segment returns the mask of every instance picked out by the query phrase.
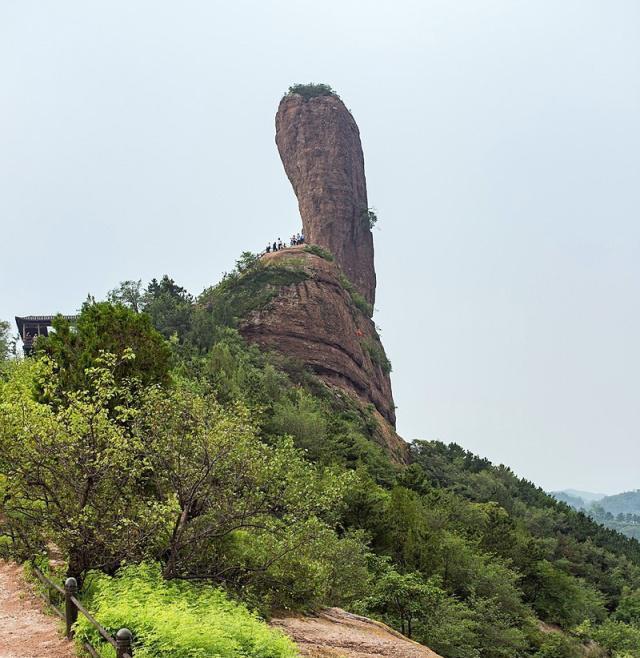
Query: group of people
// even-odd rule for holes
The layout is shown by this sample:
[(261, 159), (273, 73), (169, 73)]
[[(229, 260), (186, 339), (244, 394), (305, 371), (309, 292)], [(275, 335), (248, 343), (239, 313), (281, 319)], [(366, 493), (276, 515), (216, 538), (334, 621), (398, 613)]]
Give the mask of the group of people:
[(278, 251), (288, 246), (292, 246), (291, 247), (304, 244), (304, 231), (299, 232), (299, 233), (292, 235), (289, 245), (285, 242), (284, 242), (279, 238), (271, 244), (267, 245), (264, 253), (269, 253)]

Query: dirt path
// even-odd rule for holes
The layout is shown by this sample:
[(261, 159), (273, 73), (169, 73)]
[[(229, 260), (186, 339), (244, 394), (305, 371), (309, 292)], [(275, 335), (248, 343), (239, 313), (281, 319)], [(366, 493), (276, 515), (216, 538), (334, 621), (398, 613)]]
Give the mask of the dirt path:
[(22, 569), (17, 565), (0, 561), (0, 658), (76, 658), (73, 643), (67, 641), (61, 636), (57, 617), (50, 616), (44, 613), (39, 599), (32, 593), (22, 577)]

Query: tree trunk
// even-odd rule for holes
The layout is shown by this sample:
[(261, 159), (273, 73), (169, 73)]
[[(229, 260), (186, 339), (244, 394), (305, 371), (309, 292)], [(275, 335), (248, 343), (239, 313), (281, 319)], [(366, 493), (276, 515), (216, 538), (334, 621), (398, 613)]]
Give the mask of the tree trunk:
[(165, 578), (169, 579), (175, 576), (175, 571), (181, 536), (182, 535), (187, 521), (189, 510), (189, 506), (188, 505), (183, 508), (174, 528), (170, 545), (170, 551), (168, 559), (163, 572)]

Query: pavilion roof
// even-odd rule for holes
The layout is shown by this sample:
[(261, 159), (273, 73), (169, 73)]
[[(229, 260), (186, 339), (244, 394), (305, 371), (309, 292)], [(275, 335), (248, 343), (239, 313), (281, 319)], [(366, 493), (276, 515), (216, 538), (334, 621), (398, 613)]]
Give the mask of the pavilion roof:
[[(41, 315), (19, 316), (15, 316), (15, 320), (20, 334), (22, 335), (24, 325), (37, 325), (52, 326), (53, 320), (61, 314), (57, 314), (55, 315)], [(64, 319), (70, 322), (76, 322), (78, 315), (61, 315)]]

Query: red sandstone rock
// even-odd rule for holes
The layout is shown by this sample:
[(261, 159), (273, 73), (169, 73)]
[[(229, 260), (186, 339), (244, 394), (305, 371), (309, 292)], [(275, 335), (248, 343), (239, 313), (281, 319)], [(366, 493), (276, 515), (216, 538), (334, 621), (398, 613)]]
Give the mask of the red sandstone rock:
[(263, 263), (285, 265), (289, 262), (293, 267), (303, 268), (309, 278), (299, 283), (283, 287), (267, 306), (250, 314), (240, 325), (240, 331), (246, 339), (268, 349), (273, 349), (302, 361), (321, 377), (327, 383), (352, 395), (364, 405), (371, 403), (389, 426), (378, 431), (379, 441), (398, 454), (403, 452), (402, 441), (395, 433), (395, 411), (389, 375), (372, 357), (368, 346), (376, 346), (383, 351), (374, 323), (355, 306), (349, 294), (340, 283), (340, 271), (336, 264), (304, 251), (301, 246), (263, 255)]
[(374, 304), (376, 282), (374, 259), (373, 239), (367, 216), (368, 206), (363, 154), (357, 125), (351, 114), (340, 99), (333, 95), (319, 96), (307, 99), (298, 94), (288, 94), (282, 99), (276, 115), (276, 142), (285, 170), (297, 196), (305, 234), (306, 241), (328, 249), (347, 276), (369, 303)]

